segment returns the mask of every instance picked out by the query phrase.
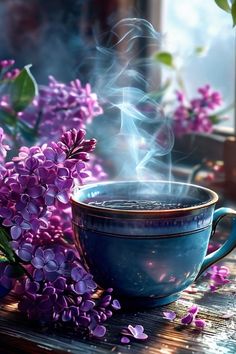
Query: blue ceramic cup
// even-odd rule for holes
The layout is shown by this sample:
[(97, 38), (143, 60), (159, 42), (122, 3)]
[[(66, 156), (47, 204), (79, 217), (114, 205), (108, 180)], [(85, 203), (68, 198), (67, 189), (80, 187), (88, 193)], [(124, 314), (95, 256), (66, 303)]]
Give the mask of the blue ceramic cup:
[[(180, 292), (185, 289), (199, 277), (208, 267), (228, 254), (236, 246), (236, 212), (229, 208), (221, 208), (215, 211), (214, 210), (218, 197), (214, 191), (199, 186), (181, 183), (148, 181), (144, 182), (133, 181), (129, 182), (108, 182), (85, 186), (74, 192), (72, 199), (73, 225), (76, 244), (85, 263), (98, 285), (104, 288), (112, 287), (116, 295), (127, 304), (137, 308), (146, 307), (152, 307), (167, 304), (175, 300), (180, 296)], [(206, 255), (210, 237), (212, 236), (219, 220), (225, 216), (232, 216), (232, 230), (228, 238), (221, 248), (209, 255)], [(162, 205), (162, 210), (130, 210), (126, 203), (124, 208), (121, 201), (129, 201), (132, 206), (137, 202), (142, 204), (157, 202)], [(113, 207), (106, 207), (110, 203)], [(115, 206), (120, 204), (119, 209)]]

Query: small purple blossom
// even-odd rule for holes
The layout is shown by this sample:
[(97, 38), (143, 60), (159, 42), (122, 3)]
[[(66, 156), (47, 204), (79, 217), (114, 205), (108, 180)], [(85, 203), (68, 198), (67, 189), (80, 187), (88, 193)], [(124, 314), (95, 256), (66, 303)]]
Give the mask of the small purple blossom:
[(201, 329), (205, 328), (206, 324), (205, 320), (199, 319), (195, 319), (195, 323), (194, 321), (196, 327), (200, 329)]
[(35, 279), (40, 280), (44, 279), (53, 280), (57, 278), (59, 274), (62, 274), (64, 270), (65, 264), (65, 258), (64, 253), (59, 250), (59, 253), (55, 250), (51, 249), (45, 249), (45, 251), (42, 247), (38, 247), (35, 252), (33, 258), (32, 256), (31, 264), (34, 266), (35, 270), (34, 275)]
[(92, 330), (92, 335), (95, 337), (100, 338), (104, 336), (106, 332), (106, 328), (105, 327), (101, 325), (97, 325), (93, 331)]
[(22, 261), (26, 262), (30, 262), (32, 259), (33, 255), (33, 251), (34, 247), (31, 243), (27, 242), (20, 242), (20, 243), (16, 241), (12, 241), (11, 244), (12, 248), (17, 251), (16, 252), (16, 253)]
[(136, 325), (133, 327), (132, 325), (128, 325), (128, 326), (122, 329), (121, 334), (125, 336), (129, 336), (134, 338), (138, 340), (146, 340), (148, 337), (148, 335), (144, 333), (144, 327), (141, 325)]
[(127, 337), (126, 336), (122, 336), (121, 339), (121, 343), (124, 344), (129, 344), (130, 343), (130, 339)]
[(206, 326), (206, 322), (203, 319), (197, 318), (196, 317), (199, 310), (199, 307), (196, 305), (192, 305), (189, 309), (188, 307), (187, 313), (181, 319), (181, 324), (185, 325), (189, 325), (193, 323), (197, 328), (202, 329)]
[(121, 308), (120, 302), (116, 299), (114, 299), (111, 304), (112, 308), (115, 310), (120, 310)]
[(196, 316), (199, 310), (198, 306), (197, 305), (193, 305), (188, 309), (188, 313), (192, 314), (192, 315)]
[(190, 313), (188, 313), (181, 318), (181, 323), (185, 325), (188, 325), (192, 323), (194, 319), (194, 315)]
[(1, 60), (0, 63), (0, 69), (7, 68), (8, 68), (14, 65), (15, 61), (13, 60)]
[(168, 310), (170, 311), (164, 311), (163, 313), (163, 317), (168, 320), (173, 321), (176, 317), (176, 313), (174, 311)]
[(231, 281), (227, 278), (230, 276), (230, 271), (228, 267), (224, 266), (213, 265), (206, 273), (205, 276), (210, 279), (209, 280), (210, 289), (212, 292), (215, 291), (226, 284), (230, 282)]
[(81, 295), (89, 291), (93, 291), (96, 287), (96, 285), (91, 274), (87, 273), (82, 267), (76, 267), (71, 270), (71, 277), (75, 282), (75, 284), (73, 288), (76, 293), (80, 295)]

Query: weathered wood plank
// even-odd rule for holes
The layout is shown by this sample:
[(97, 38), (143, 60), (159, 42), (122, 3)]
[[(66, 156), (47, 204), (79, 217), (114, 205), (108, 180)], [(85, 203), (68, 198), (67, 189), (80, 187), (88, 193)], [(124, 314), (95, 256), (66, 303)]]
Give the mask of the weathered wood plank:
[[(40, 328), (36, 325), (24, 319), (17, 309), (16, 299), (10, 295), (1, 302), (0, 309), (0, 353), (4, 354), (17, 353), (37, 353), (41, 354), (50, 353), (76, 353), (93, 354), (115, 353), (126, 354), (131, 352), (135, 354), (153, 354), (162, 353), (167, 354), (178, 353), (182, 354), (189, 353), (209, 353), (236, 354), (236, 306), (236, 250), (225, 259), (224, 264), (231, 268), (231, 283), (218, 292), (212, 293), (206, 290), (206, 283), (203, 278), (197, 283), (198, 292), (194, 294), (184, 292), (180, 300), (163, 308), (157, 308), (152, 310), (133, 313), (118, 313), (107, 322), (108, 331), (105, 338), (100, 340), (81, 338), (78, 334), (68, 330)], [(177, 321), (169, 322), (163, 318), (163, 310), (170, 309), (175, 310), (179, 318), (193, 302), (200, 306), (199, 316), (207, 321), (207, 327), (201, 332), (190, 326), (183, 327)], [(133, 342), (129, 345), (120, 345), (120, 329), (129, 324), (142, 324), (150, 338), (144, 342)], [(224, 319), (220, 316), (230, 309), (235, 315), (229, 319)]]

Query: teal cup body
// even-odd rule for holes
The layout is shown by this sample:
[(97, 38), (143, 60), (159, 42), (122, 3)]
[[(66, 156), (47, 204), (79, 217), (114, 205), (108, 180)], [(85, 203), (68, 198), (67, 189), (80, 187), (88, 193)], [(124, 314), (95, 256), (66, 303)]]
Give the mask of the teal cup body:
[[(169, 303), (177, 299), (182, 291), (195, 281), (197, 277), (211, 265), (223, 257), (235, 247), (236, 241), (236, 212), (229, 208), (221, 208), (214, 212), (214, 210), (218, 197), (216, 193), (208, 189), (194, 185), (179, 183), (146, 181), (142, 182), (130, 182), (108, 182), (85, 186), (74, 192), (72, 199), (73, 226), (76, 243), (86, 267), (92, 273), (97, 284), (103, 288), (112, 288), (123, 304), (134, 308), (152, 307)], [(225, 244), (218, 251), (206, 256), (210, 238), (213, 233), (219, 220), (226, 215), (233, 217), (232, 230)], [(160, 210), (129, 210), (103, 207), (101, 202), (111, 200), (159, 201), (164, 207)], [(175, 208), (168, 208), (173, 204)]]

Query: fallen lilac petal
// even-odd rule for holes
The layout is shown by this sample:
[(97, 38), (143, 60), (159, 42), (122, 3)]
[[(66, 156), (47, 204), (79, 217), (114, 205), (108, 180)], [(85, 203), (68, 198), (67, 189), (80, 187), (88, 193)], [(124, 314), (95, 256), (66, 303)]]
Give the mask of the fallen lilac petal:
[(213, 274), (211, 277), (212, 280), (218, 285), (223, 285), (230, 282), (230, 280), (225, 278), (220, 274)]
[(193, 319), (193, 315), (190, 313), (188, 313), (188, 314), (181, 318), (181, 323), (185, 325), (188, 325), (192, 323)]
[(127, 337), (123, 336), (121, 339), (121, 343), (124, 344), (129, 344), (130, 343), (130, 339)]
[(163, 312), (163, 317), (166, 319), (171, 321), (175, 319), (176, 318), (176, 314), (175, 312), (170, 310), (171, 311), (167, 311)]
[(116, 299), (113, 300), (111, 305), (114, 310), (120, 310), (121, 308), (120, 302)]
[(148, 337), (149, 336), (145, 333), (139, 333), (135, 338), (135, 339), (142, 340), (146, 340)]
[(224, 319), (228, 319), (232, 318), (235, 314), (232, 312), (227, 312), (223, 314), (220, 316), (220, 317)]
[(199, 309), (197, 305), (192, 305), (188, 310), (188, 312), (192, 314), (192, 315), (196, 315), (198, 313)]
[(148, 338), (148, 335), (144, 333), (144, 327), (141, 325), (136, 325), (134, 328), (132, 325), (128, 325), (128, 330), (129, 330), (131, 334), (135, 339), (144, 340)]
[(128, 329), (133, 337), (136, 337), (137, 333), (135, 327), (131, 326), (133, 325), (128, 325)]
[(206, 324), (205, 320), (200, 319), (196, 319), (194, 322), (196, 327), (201, 328), (203, 329), (206, 325)]

